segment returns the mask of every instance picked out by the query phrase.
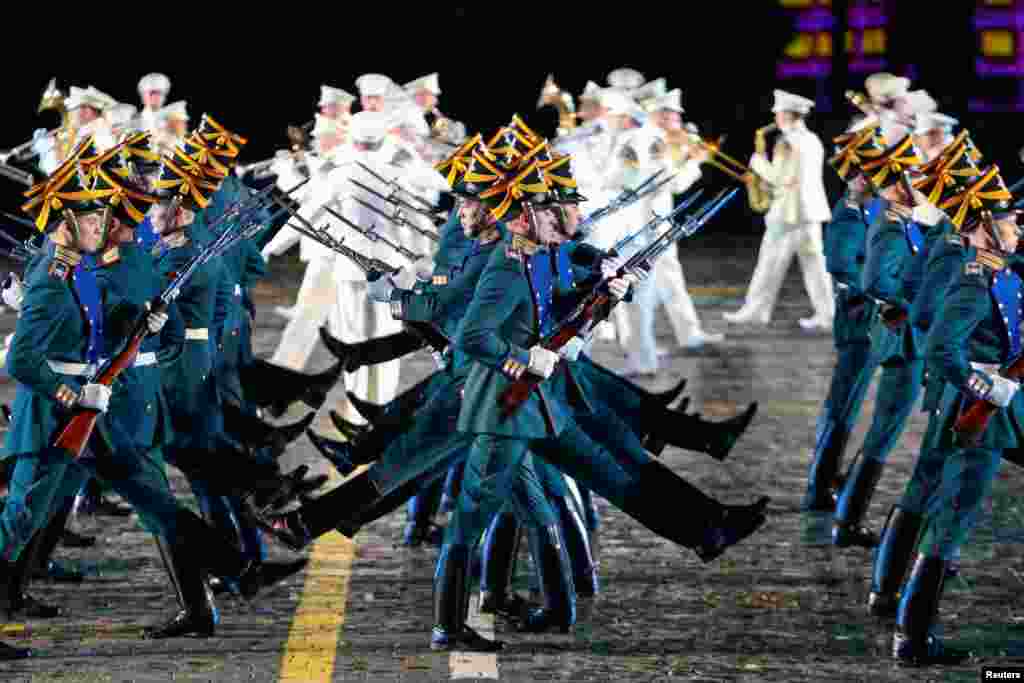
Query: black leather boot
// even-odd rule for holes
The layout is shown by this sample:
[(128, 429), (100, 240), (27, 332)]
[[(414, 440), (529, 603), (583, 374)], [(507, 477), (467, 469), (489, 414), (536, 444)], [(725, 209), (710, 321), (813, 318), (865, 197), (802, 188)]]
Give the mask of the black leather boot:
[(893, 640), (893, 656), (899, 663), (909, 666), (956, 665), (971, 657), (970, 652), (947, 647), (932, 631), (937, 616), (945, 579), (947, 562), (941, 558), (918, 555), (906, 584), (897, 615), (897, 625)]
[(188, 549), (180, 542), (171, 545), (163, 536), (155, 536), (162, 561), (174, 588), (180, 609), (171, 619), (163, 624), (145, 628), (144, 637), (148, 639), (161, 639), (181, 637), (190, 637), (205, 638), (213, 636), (219, 617), (211, 591), (205, 580), (205, 573), (190, 553), (195, 553), (198, 549)]
[(808, 480), (808, 487), (800, 508), (806, 512), (833, 512), (836, 506), (836, 492), (841, 486), (837, 481), (846, 444), (850, 433), (838, 425), (830, 421), (822, 431), (814, 449)]
[(63, 537), (72, 509), (73, 498), (68, 498), (58, 511), (50, 520), (41, 532), (40, 547), (37, 554), (36, 562), (31, 569), (33, 578), (63, 583), (81, 583), (84, 579), (84, 575), (80, 572), (68, 568), (53, 559), (53, 553)]
[(908, 512), (894, 505), (890, 510), (874, 560), (871, 589), (868, 600), (868, 613), (876, 617), (896, 617), (898, 605), (898, 593), (917, 546), (920, 531), (923, 525), (923, 516)]
[(469, 550), (466, 546), (444, 545), (440, 554), (434, 578), (433, 593), (433, 606), (434, 624), (431, 635), (430, 650), (443, 651), (495, 652), (503, 649), (502, 641), (492, 641), (484, 638), (466, 624), (468, 612), (468, 586), (467, 577), (469, 561)]
[(344, 418), (334, 410), (329, 410), (329, 416), (336, 429), (350, 442), (355, 441), (364, 436), (373, 428), (369, 425), (356, 424)]
[(344, 370), (340, 362), (323, 372), (315, 374), (307, 374), (276, 365), (258, 358), (254, 363), (240, 367), (239, 375), (247, 400), (253, 404), (267, 410), (272, 416), (279, 417), (284, 414), (292, 403), (300, 402), (317, 411), (324, 403), (329, 392), (337, 382)]
[(357, 467), (352, 461), (352, 448), (349, 442), (342, 442), (318, 435), (311, 428), (307, 433), (307, 437), (319, 453), (330, 462), (342, 477), (348, 477)]
[(576, 595), (569, 558), (559, 530), (559, 526), (555, 524), (540, 528), (532, 527), (527, 530), (530, 548), (538, 572), (543, 600), (542, 607), (530, 609), (524, 614), (520, 628), (522, 632), (540, 633), (556, 630), (566, 634), (576, 621)]
[(320, 336), (327, 349), (344, 365), (345, 372), (354, 372), (364, 366), (382, 363), (401, 358), (423, 347), (424, 343), (419, 336), (409, 331), (405, 331), (350, 344), (343, 342), (332, 335), (325, 327), (320, 327)]
[(666, 445), (672, 445), (682, 449), (704, 453), (721, 462), (727, 457), (732, 448), (749, 426), (757, 412), (758, 404), (754, 402), (741, 414), (720, 422), (707, 421), (699, 414), (686, 414), (681, 410), (663, 409), (652, 419), (644, 422), (650, 427), (644, 441), (645, 448), (656, 455), (660, 455)]
[(304, 433), (315, 418), (315, 412), (310, 412), (302, 419), (294, 423), (277, 427), (265, 422), (257, 417), (246, 413), (233, 403), (225, 402), (223, 411), (225, 431), (238, 442), (244, 444), (252, 450), (268, 449), (275, 459), (284, 453), (288, 445)]
[(521, 526), (513, 513), (508, 510), (502, 510), (492, 520), (484, 536), (482, 554), (483, 558), (482, 562), (480, 584), (480, 613), (499, 614), (508, 618), (519, 619), (527, 607), (526, 601), (509, 589), (515, 561), (519, 548)]
[(832, 534), (834, 545), (841, 548), (853, 546), (872, 548), (878, 545), (879, 537), (863, 522), (884, 467), (882, 463), (872, 459), (858, 455), (845, 482), (837, 504)]
[(567, 551), (572, 568), (573, 582), (576, 592), (577, 598), (590, 598), (598, 595), (599, 587), (596, 562), (593, 555), (588, 528), (575, 498), (571, 497), (560, 497), (554, 501), (558, 510)]
[(22, 617), (43, 619), (56, 618), (63, 614), (61, 608), (43, 603), (26, 593), (31, 577), (33, 568), (38, 565), (42, 547), (44, 528), (38, 531), (23, 549), (18, 559), (14, 562), (0, 562), (0, 586), (3, 590), (3, 594), (0, 598), (9, 618)]
[(377, 404), (364, 400), (351, 392), (347, 392), (347, 397), (359, 413), (364, 418), (375, 427), (383, 422), (396, 427), (406, 424), (416, 410), (422, 406), (426, 398), (425, 390), (431, 380), (430, 376), (400, 394), (387, 404)]

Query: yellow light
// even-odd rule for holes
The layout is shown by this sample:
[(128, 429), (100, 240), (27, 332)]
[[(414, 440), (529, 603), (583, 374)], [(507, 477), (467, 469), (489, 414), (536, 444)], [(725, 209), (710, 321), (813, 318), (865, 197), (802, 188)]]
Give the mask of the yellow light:
[(785, 49), (785, 55), (790, 58), (797, 59), (805, 59), (811, 56), (814, 44), (814, 37), (810, 34), (802, 33), (796, 35), (793, 40), (789, 43)]
[(1012, 57), (1015, 52), (1015, 43), (1013, 35), (1009, 31), (1003, 30), (991, 30), (987, 31), (983, 31), (981, 37), (981, 50), (983, 55), (987, 57)]
[(877, 55), (884, 54), (886, 50), (887, 35), (884, 28), (872, 28), (864, 31), (863, 40), (863, 53), (866, 55)]
[(826, 57), (832, 57), (832, 37), (830, 33), (824, 32), (817, 33), (815, 49), (817, 56)]

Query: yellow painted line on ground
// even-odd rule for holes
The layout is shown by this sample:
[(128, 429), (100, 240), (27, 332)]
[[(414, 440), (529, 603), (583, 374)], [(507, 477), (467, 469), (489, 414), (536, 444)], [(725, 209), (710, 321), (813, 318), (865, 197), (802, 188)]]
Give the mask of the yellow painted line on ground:
[[(282, 655), (279, 678), (281, 682), (310, 683), (328, 682), (332, 680), (340, 635), (345, 622), (350, 581), (358, 544), (339, 533), (331, 532), (317, 540), (312, 546), (301, 595), (294, 614)], [(329, 485), (336, 485), (341, 478), (331, 470)], [(349, 476), (354, 476), (366, 468), (361, 467)]]
[(327, 682), (332, 680), (341, 630), (345, 622), (347, 601), (353, 562), (356, 554), (356, 543), (340, 534), (332, 532), (315, 543), (312, 550), (301, 597), (296, 609), (282, 656), (279, 680), (309, 683)]

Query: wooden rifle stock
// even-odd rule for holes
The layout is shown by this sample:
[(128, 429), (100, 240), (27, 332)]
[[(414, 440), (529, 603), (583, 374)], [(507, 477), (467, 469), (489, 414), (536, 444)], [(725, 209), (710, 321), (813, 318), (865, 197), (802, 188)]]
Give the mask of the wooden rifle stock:
[[(147, 333), (146, 318), (150, 312), (162, 312), (166, 307), (166, 303), (158, 299), (136, 324), (132, 334), (120, 352), (108, 361), (91, 382), (109, 387), (120, 374), (134, 363), (141, 344)], [(75, 459), (80, 457), (94, 430), (99, 414), (96, 410), (78, 407), (60, 430), (54, 442), (54, 446), (67, 452)]]
[[(962, 410), (953, 427), (960, 443), (966, 446), (973, 446), (980, 442), (991, 418), (999, 408), (986, 400), (975, 400), (971, 405)], [(1019, 382), (1024, 378), (1024, 355), (1015, 361), (1002, 375), (1008, 379)]]
[[(590, 321), (598, 317), (598, 313), (608, 301), (607, 294), (594, 294), (583, 309), (581, 314), (565, 324), (556, 332), (541, 344), (543, 348), (556, 352), (567, 344)], [(506, 419), (516, 412), (522, 404), (526, 402), (533, 391), (544, 379), (528, 373), (524, 373), (522, 377), (506, 386), (499, 398), (501, 416), (502, 420)], [(605, 318), (610, 308), (605, 307), (601, 319)]]

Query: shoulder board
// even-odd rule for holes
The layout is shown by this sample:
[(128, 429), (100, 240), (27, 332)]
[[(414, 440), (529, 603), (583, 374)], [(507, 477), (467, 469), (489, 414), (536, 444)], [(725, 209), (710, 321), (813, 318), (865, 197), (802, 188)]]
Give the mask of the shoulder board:
[(449, 281), (449, 277), (446, 275), (434, 275), (431, 282), (435, 286), (443, 286), (447, 285)]
[(100, 266), (108, 266), (118, 262), (120, 259), (120, 254), (119, 247), (115, 246), (101, 253), (98, 260)]
[(976, 258), (976, 262), (980, 263), (993, 271), (1000, 271), (1006, 266), (1006, 262), (1004, 258), (990, 252), (978, 250)]

